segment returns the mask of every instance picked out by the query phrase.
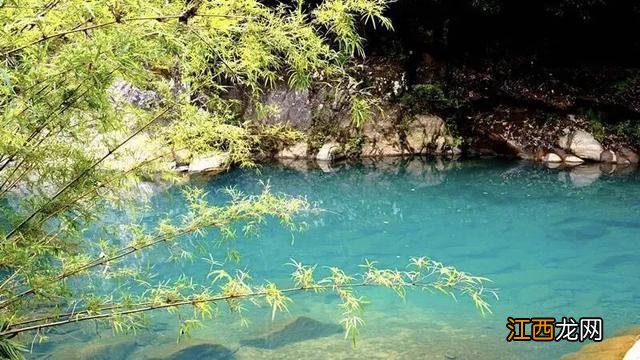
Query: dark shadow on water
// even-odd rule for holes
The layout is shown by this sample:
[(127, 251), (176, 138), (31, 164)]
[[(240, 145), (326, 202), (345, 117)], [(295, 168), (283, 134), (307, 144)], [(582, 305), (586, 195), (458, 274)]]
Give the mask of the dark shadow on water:
[(271, 332), (263, 336), (251, 339), (241, 341), (241, 345), (246, 346), (265, 349), (274, 349), (298, 342), (335, 335), (343, 332), (342, 327), (336, 324), (325, 323), (303, 316), (295, 319), (294, 321), (287, 324), (282, 328)]

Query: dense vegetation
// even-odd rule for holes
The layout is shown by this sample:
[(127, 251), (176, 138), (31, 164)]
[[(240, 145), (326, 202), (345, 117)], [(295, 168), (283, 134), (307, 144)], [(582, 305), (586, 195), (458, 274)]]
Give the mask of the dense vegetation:
[[(252, 167), (252, 147), (263, 135), (278, 136), (278, 129), (255, 129), (234, 111), (237, 105), (227, 90), (240, 90), (246, 98), (257, 99), (264, 88), (283, 82), (294, 88), (307, 88), (313, 80), (329, 83), (347, 78), (345, 67), (364, 50), (358, 29), (364, 26), (391, 28), (390, 20), (383, 15), (388, 5), (385, 0), (328, 0), (308, 6), (301, 1), (288, 5), (267, 6), (255, 0), (145, 1), (126, 0), (102, 1), (13, 0), (0, 2), (0, 105), (2, 121), (0, 128), (0, 321), (0, 357), (20, 358), (23, 343), (46, 340), (48, 328), (88, 320), (107, 323), (117, 332), (130, 332), (146, 324), (144, 314), (159, 309), (182, 313), (181, 336), (212, 316), (211, 303), (226, 302), (230, 311), (241, 314), (242, 302), (251, 299), (265, 303), (273, 313), (286, 309), (292, 292), (333, 290), (340, 299), (346, 336), (355, 337), (361, 322), (362, 299), (355, 290), (363, 286), (386, 286), (402, 296), (408, 288), (426, 288), (467, 295), (482, 312), (489, 311), (484, 280), (422, 257), (411, 259), (410, 270), (381, 269), (367, 261), (360, 276), (331, 267), (325, 275), (314, 275), (315, 267), (293, 261), (293, 286), (284, 289), (272, 283), (252, 284), (246, 272), (227, 273), (217, 266), (218, 262), (236, 260), (240, 253), (208, 253), (209, 244), (232, 240), (238, 227), (246, 234), (255, 233), (267, 217), (275, 217), (294, 231), (304, 227), (295, 216), (310, 209), (307, 200), (269, 192), (247, 197), (230, 189), (228, 205), (209, 205), (201, 188), (191, 188), (183, 193), (190, 206), (183, 219), (161, 219), (152, 227), (138, 224), (142, 200), (135, 197), (141, 179), (176, 180), (161, 169), (172, 153), (185, 149), (197, 154), (224, 154), (234, 163)], [(157, 246), (164, 246), (173, 260), (206, 257), (211, 263), (211, 284), (193, 284), (188, 274), (172, 283), (152, 283), (149, 263), (130, 261), (136, 255)], [(120, 81), (157, 94), (141, 104), (121, 100), (112, 86)], [(120, 282), (119, 292), (105, 294), (88, 285), (97, 278)], [(363, 99), (354, 98), (353, 119), (359, 124), (367, 106)], [(142, 156), (136, 155), (141, 137), (158, 144)], [(197, 241), (180, 241), (188, 234), (197, 235)], [(124, 215), (116, 219), (105, 215), (116, 210)]]
[[(568, 114), (577, 115), (595, 125), (593, 131), (601, 131), (614, 138), (612, 146), (622, 143), (636, 148), (640, 146), (640, 100), (639, 63), (640, 45), (635, 27), (640, 18), (640, 7), (633, 1), (577, 0), (522, 1), (482, 0), (422, 1), (402, 0), (390, 7), (388, 14), (395, 26), (394, 32), (366, 29), (367, 51), (384, 59), (393, 59), (407, 75), (408, 97), (422, 98), (422, 106), (452, 120), (465, 136), (476, 136), (472, 128), (480, 118), (501, 112), (501, 107), (518, 112), (524, 111), (541, 120), (566, 118)], [(429, 86), (431, 91), (428, 97), (422, 97), (420, 92)]]

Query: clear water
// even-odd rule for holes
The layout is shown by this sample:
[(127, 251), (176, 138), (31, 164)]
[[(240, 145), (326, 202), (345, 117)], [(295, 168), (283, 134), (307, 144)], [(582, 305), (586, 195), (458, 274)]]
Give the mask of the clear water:
[[(250, 327), (242, 327), (236, 317), (224, 314), (193, 334), (192, 339), (176, 345), (178, 320), (160, 313), (148, 332), (141, 332), (136, 339), (113, 337), (105, 330), (97, 338), (92, 324), (68, 332), (66, 337), (52, 336), (52, 342), (36, 347), (36, 355), (57, 358), (87, 358), (91, 356), (138, 359), (167, 358), (205, 358), (254, 359), (258, 358), (321, 359), (373, 358), (472, 359), (552, 359), (577, 350), (581, 343), (506, 343), (506, 317), (603, 317), (605, 325), (605, 338), (626, 327), (640, 325), (640, 173), (631, 172), (602, 175), (592, 169), (560, 170), (524, 163), (482, 160), (458, 162), (424, 161), (417, 159), (390, 159), (383, 162), (341, 166), (332, 172), (275, 165), (261, 168), (260, 172), (238, 170), (210, 179), (195, 180), (191, 185), (205, 186), (217, 201), (225, 198), (215, 190), (232, 185), (247, 193), (259, 193), (261, 181), (269, 181), (274, 191), (305, 196), (327, 211), (305, 216), (310, 228), (294, 237), (275, 223), (266, 224), (260, 239), (238, 239), (234, 245), (242, 252), (241, 267), (246, 267), (257, 282), (269, 279), (288, 285), (289, 259), (326, 266), (339, 266), (354, 272), (366, 257), (387, 266), (404, 265), (410, 256), (424, 255), (493, 280), (500, 291), (500, 301), (493, 301), (493, 314), (483, 318), (465, 298), (455, 302), (441, 295), (415, 291), (402, 302), (391, 291), (374, 289), (361, 292), (372, 302), (365, 311), (365, 325), (355, 348), (335, 328), (340, 315), (334, 295), (297, 295), (288, 314), (279, 314), (272, 323), (269, 309), (249, 307)], [(156, 268), (162, 278), (173, 278), (184, 272), (203, 282), (210, 266), (197, 258), (192, 264), (163, 263)], [(150, 206), (158, 212), (179, 215), (184, 209), (176, 188), (154, 195)], [(224, 257), (224, 248), (214, 251)]]

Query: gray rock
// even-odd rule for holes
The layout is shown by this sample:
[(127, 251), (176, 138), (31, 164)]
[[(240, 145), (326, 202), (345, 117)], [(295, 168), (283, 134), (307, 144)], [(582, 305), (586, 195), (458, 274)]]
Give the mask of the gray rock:
[(189, 164), (192, 158), (192, 156), (191, 152), (187, 149), (178, 149), (180, 150), (173, 151), (173, 157), (177, 167)]
[(435, 141), (436, 148), (435, 149), (435, 153), (437, 154), (441, 154), (446, 143), (446, 141), (445, 137), (441, 136), (439, 136)]
[(568, 155), (564, 158), (564, 162), (570, 165), (575, 165), (579, 164), (584, 163), (584, 160), (576, 156), (572, 155)]
[(342, 147), (339, 143), (335, 142), (330, 142), (323, 145), (318, 152), (316, 156), (316, 160), (321, 161), (333, 161), (343, 157), (342, 151)]
[(626, 157), (622, 155), (619, 155), (618, 154), (616, 163), (619, 165), (626, 165), (624, 166), (631, 164), (631, 162)]
[[(269, 108), (274, 110), (263, 119), (268, 124), (286, 124), (300, 130), (306, 130), (311, 126), (312, 120), (312, 104), (308, 90), (290, 90), (286, 85), (282, 85), (266, 92), (262, 99), (264, 104)], [(255, 117), (257, 114), (251, 114)]]
[(611, 163), (616, 163), (617, 161), (616, 155), (613, 151), (609, 150), (605, 150), (601, 152), (600, 157), (600, 162)]
[(142, 90), (127, 82), (120, 80), (113, 83), (113, 84), (109, 90), (112, 100), (117, 103), (117, 102), (124, 101), (136, 106), (147, 109), (152, 107), (158, 104), (160, 100), (160, 96), (156, 92), (148, 90)]
[(193, 159), (189, 165), (188, 171), (191, 173), (214, 172), (218, 171), (222, 171), (226, 169), (228, 164), (229, 156), (226, 154), (217, 154), (209, 156), (198, 158)]
[(568, 146), (570, 151), (577, 156), (581, 158), (596, 161), (600, 161), (600, 154), (602, 153), (603, 149), (600, 143), (589, 133), (583, 130), (577, 130), (571, 134), (568, 140)]
[(630, 163), (635, 164), (639, 163), (640, 161), (640, 157), (637, 153), (632, 150), (628, 148), (623, 148), (620, 150), (620, 154), (630, 161)]
[[(436, 145), (437, 147), (436, 140), (440, 137), (446, 135), (446, 126), (442, 118), (434, 115), (417, 115), (414, 120), (409, 126), (406, 132), (406, 144), (409, 148), (410, 152), (414, 154), (419, 154), (424, 153), (429, 145)], [(445, 146), (444, 142), (441, 146)]]
[(382, 136), (375, 138), (369, 138), (365, 143), (362, 150), (361, 157), (372, 157), (395, 156), (399, 156), (403, 154), (403, 151), (400, 145), (396, 135), (391, 138), (386, 138)]
[(545, 162), (552, 163), (558, 163), (562, 162), (562, 158), (558, 155), (554, 153), (549, 153), (545, 155), (544, 160)]
[(281, 150), (277, 155), (278, 158), (285, 159), (298, 159), (307, 158), (308, 148), (308, 144), (305, 142), (301, 142)]

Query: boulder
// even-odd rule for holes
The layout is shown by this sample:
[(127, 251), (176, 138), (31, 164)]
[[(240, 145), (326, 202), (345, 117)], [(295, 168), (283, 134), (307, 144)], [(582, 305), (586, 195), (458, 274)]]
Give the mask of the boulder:
[(584, 163), (584, 160), (576, 156), (572, 155), (568, 155), (564, 158), (564, 162), (571, 165), (572, 164), (579, 164)]
[(617, 164), (620, 165), (626, 165), (624, 166), (631, 164), (631, 162), (627, 158), (622, 155), (618, 155), (616, 161)]
[(194, 158), (189, 165), (188, 171), (191, 173), (196, 173), (211, 172), (222, 171), (226, 169), (228, 164), (229, 158), (228, 154), (217, 154), (204, 157)]
[(326, 143), (321, 147), (316, 156), (316, 160), (323, 161), (331, 161), (336, 160), (343, 157), (342, 147), (339, 143), (335, 142)]
[[(127, 171), (138, 165), (151, 159), (163, 157), (168, 152), (163, 143), (155, 136), (151, 134), (143, 132), (130, 139), (118, 149), (117, 153), (112, 156), (107, 157), (102, 164), (105, 168), (112, 170)], [(118, 131), (114, 131), (106, 134), (97, 134), (94, 138), (91, 145), (87, 150), (101, 156), (107, 151), (112, 148), (114, 143), (119, 143), (127, 136), (127, 132)], [(165, 168), (169, 168), (169, 162)]]
[(425, 153), (429, 145), (436, 145), (437, 147), (436, 140), (440, 137), (446, 135), (446, 126), (442, 118), (432, 115), (417, 115), (414, 120), (409, 126), (406, 132), (406, 144), (412, 154), (420, 154)]
[(398, 143), (392, 141), (388, 139), (381, 139), (381, 141), (371, 142), (367, 142), (363, 147), (361, 155), (363, 157), (395, 156), (399, 156), (403, 154), (403, 151)]
[(456, 146), (454, 146), (449, 150), (448, 149), (447, 153), (454, 156), (458, 156), (462, 154), (463, 153), (462, 149)]
[(569, 135), (564, 135), (560, 137), (559, 138), (557, 143), (560, 148), (564, 150), (569, 150)]
[(173, 157), (177, 168), (186, 165), (188, 165), (192, 159), (192, 153), (187, 149), (180, 149), (178, 150), (172, 151)]
[(612, 163), (616, 163), (617, 161), (616, 155), (613, 151), (609, 150), (605, 150), (601, 152), (600, 157), (600, 162)]
[(287, 159), (298, 159), (307, 157), (308, 148), (308, 144), (305, 142), (300, 142), (289, 147), (282, 149), (277, 155), (278, 158)]
[(623, 148), (620, 150), (620, 154), (630, 161), (630, 163), (635, 164), (639, 163), (640, 161), (640, 157), (637, 153), (632, 150), (628, 148)]
[(568, 147), (571, 152), (581, 158), (596, 161), (600, 161), (600, 154), (602, 153), (603, 149), (600, 143), (594, 138), (592, 134), (582, 130), (576, 130), (568, 137)]
[(444, 147), (446, 143), (446, 138), (442, 136), (439, 136), (435, 141), (436, 148), (435, 149), (435, 153), (437, 154), (441, 154), (443, 151)]
[(390, 121), (388, 117), (382, 117), (381, 119), (377, 119), (374, 121), (369, 121), (365, 123), (363, 131), (365, 137), (363, 147), (362, 145), (361, 157), (372, 157), (395, 156), (403, 155), (403, 152), (398, 134), (394, 124)]
[(554, 153), (549, 153), (545, 155), (544, 160), (546, 162), (553, 163), (557, 163), (562, 162), (562, 158), (558, 155)]

